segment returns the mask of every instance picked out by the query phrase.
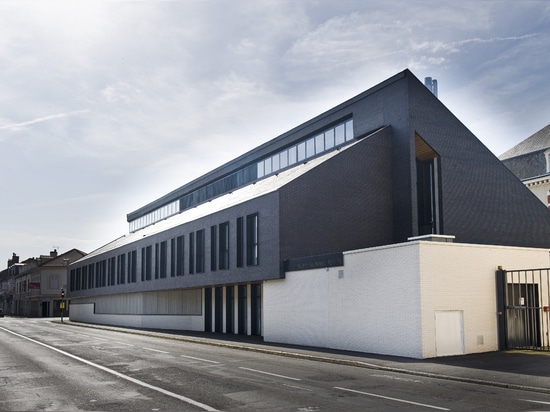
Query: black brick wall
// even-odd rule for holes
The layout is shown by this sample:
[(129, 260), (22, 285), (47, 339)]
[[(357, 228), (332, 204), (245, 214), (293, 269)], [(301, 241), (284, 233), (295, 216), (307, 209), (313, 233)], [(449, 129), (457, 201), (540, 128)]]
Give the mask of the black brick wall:
[(345, 150), (284, 187), (280, 191), (280, 220), (281, 260), (355, 249), (392, 243), (393, 237), (391, 159), (391, 129), (387, 128), (359, 142), (353, 147)]

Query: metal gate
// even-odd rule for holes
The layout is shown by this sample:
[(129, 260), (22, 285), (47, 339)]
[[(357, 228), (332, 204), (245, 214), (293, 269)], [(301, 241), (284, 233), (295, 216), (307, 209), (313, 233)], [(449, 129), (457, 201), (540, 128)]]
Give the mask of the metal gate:
[(550, 322), (550, 268), (542, 269), (513, 270), (508, 271), (500, 268), (497, 272), (497, 296), (499, 336), (499, 350), (511, 349), (550, 350), (549, 332)]

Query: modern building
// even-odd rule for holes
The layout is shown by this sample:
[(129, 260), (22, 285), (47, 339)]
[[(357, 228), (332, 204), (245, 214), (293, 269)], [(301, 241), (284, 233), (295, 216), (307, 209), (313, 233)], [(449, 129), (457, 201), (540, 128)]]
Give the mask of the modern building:
[[(261, 335), (267, 341), (302, 344), (422, 358), (499, 349), (495, 270), (499, 267), (547, 266), (550, 243), (550, 211), (407, 69), (376, 86), (127, 215), (130, 232), (70, 265), (69, 294), (71, 301), (71, 320), (125, 326)], [(450, 323), (458, 328), (443, 334), (441, 327)], [(448, 343), (446, 336), (459, 336)], [(438, 321), (440, 333), (434, 333)]]
[(499, 156), (499, 158), (537, 197), (541, 201), (550, 208), (549, 196), (550, 192), (550, 125), (548, 125)]
[(58, 254), (57, 250), (53, 250), (47, 255), (41, 255), (37, 258), (30, 258), (20, 263), (18, 257), (14, 254), (13, 263), (8, 268), (8, 272), (12, 272), (10, 278), (12, 286), (10, 309), (5, 313), (28, 317), (43, 317), (60, 316), (61, 290), (67, 287), (67, 270), (69, 263), (74, 262), (87, 254), (77, 249), (72, 249), (62, 254)]

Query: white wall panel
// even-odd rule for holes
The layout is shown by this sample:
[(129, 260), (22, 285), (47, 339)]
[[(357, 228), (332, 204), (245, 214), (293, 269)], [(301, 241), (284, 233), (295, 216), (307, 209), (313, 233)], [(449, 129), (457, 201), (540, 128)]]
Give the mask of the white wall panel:
[(550, 266), (548, 250), (538, 249), (420, 241), (415, 241), (396, 245), (344, 253), (345, 267), (288, 272), (285, 280), (269, 281), (264, 284), (264, 337), (266, 341), (420, 358), (434, 357), (438, 355), (436, 345), (436, 312), (454, 311), (461, 313), (463, 325), (463, 338), (464, 354), (498, 350), (495, 273), (499, 264), (508, 270), (546, 267)]
[(431, 242), (421, 242), (422, 315), (423, 357), (437, 357), (435, 317), (436, 311), (463, 311), (465, 353), (476, 353), (498, 350), (498, 341), (496, 297), (496, 271), (499, 265), (508, 270), (548, 267), (550, 263), (548, 249), (540, 249), (449, 243)]
[(288, 272), (285, 280), (266, 282), (264, 288), (265, 341), (290, 343), (338, 349), (416, 357), (421, 356), (418, 256), (415, 247), (394, 246), (366, 251), (346, 253), (344, 257), (345, 267)]

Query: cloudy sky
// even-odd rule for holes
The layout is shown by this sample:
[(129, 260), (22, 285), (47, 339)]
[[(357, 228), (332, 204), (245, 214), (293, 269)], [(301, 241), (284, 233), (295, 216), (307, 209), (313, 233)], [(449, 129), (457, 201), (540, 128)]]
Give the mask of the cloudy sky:
[(15, 251), (22, 259), (47, 253), (55, 246), (62, 253), (72, 248), (91, 251), (128, 232), (126, 214), (243, 153), (407, 68), (421, 79), (428, 76), (438, 79), (440, 100), (497, 156), (550, 123), (550, 1), (482, 1), (301, 0), (69, 1), (4, 1), (0, 2), (0, 152), (2, 163), (0, 182), (0, 270)]

